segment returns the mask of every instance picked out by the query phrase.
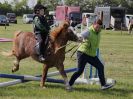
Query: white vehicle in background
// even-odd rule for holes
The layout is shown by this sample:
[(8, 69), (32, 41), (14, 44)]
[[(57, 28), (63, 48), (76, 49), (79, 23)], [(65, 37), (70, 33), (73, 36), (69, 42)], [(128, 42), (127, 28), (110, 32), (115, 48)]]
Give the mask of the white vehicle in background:
[(33, 16), (35, 15), (31, 14), (24, 14), (23, 17), (22, 21), (23, 19), (23, 23), (28, 24), (28, 23), (32, 23), (33, 21)]

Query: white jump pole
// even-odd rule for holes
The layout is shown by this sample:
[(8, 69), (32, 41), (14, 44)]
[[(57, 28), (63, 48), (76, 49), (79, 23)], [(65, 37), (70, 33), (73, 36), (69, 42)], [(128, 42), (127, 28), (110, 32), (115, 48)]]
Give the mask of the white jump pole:
[[(24, 75), (20, 75), (8, 74), (0, 74), (0, 78), (7, 78), (16, 79), (16, 80), (5, 82), (0, 83), (0, 87), (2, 87), (14, 85), (21, 83), (27, 82), (30, 81), (40, 81), (41, 79), (41, 75), (37, 76)], [(59, 83), (64, 83), (64, 80), (55, 79), (51, 78), (47, 78), (46, 81), (48, 82)], [(54, 75), (58, 75), (61, 74), (57, 71), (55, 72), (48, 73), (48, 76), (46, 77), (56, 76)], [(73, 72), (77, 70), (77, 68), (72, 68), (70, 69), (66, 69), (65, 71), (66, 73)]]
[[(32, 80), (26, 80), (18, 79), (17, 80), (7, 81), (9, 82), (4, 82), (0, 83), (0, 87), (5, 87), (18, 84), (28, 82)], [(60, 83), (64, 83), (64, 80), (60, 80), (51, 78), (47, 78), (46, 81), (47, 82)], [(40, 81), (41, 78), (39, 76), (37, 79), (33, 79), (33, 78), (31, 79), (35, 81)]]
[[(56, 76), (56, 75), (60, 75), (59, 71), (55, 71), (57, 72), (52, 72), (47, 74), (47, 77)], [(68, 73), (73, 72), (77, 70), (77, 68), (71, 68), (69, 69), (65, 69), (65, 72)]]
[(22, 80), (20, 79), (15, 80), (6, 82), (4, 82), (0, 83), (0, 87), (4, 87), (14, 85), (21, 83), (22, 83)]

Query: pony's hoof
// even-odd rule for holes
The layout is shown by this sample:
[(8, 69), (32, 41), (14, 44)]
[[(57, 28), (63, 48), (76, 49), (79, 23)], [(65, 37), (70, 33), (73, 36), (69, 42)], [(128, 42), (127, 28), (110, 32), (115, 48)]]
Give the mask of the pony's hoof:
[(12, 69), (12, 73), (13, 73), (19, 70), (18, 68), (14, 67)]
[(46, 86), (39, 86), (43, 89), (46, 89)]
[(46, 89), (45, 85), (43, 88), (42, 86), (42, 89)]
[(12, 70), (12, 73), (14, 73), (14, 70)]
[(12, 73), (16, 72), (18, 70), (13, 70), (12, 68)]
[(40, 83), (40, 87), (43, 89), (46, 89), (46, 86), (42, 83)]
[(66, 87), (66, 90), (70, 92), (74, 90), (73, 89), (70, 85), (69, 87)]
[(16, 72), (16, 70), (12, 69), (12, 73)]

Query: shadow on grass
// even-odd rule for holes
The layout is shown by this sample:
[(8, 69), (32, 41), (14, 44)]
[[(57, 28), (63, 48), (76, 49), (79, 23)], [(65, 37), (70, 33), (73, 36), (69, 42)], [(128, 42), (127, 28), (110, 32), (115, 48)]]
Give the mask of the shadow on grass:
[(126, 97), (130, 94), (133, 93), (133, 90), (126, 89), (118, 88), (114, 88), (106, 90), (95, 89), (93, 88), (94, 89), (82, 88), (75, 88), (75, 91), (78, 91), (86, 93), (86, 92), (97, 93), (98, 94), (99, 93), (105, 95), (110, 95), (117, 96)]
[[(65, 86), (62, 84), (46, 83), (46, 87), (48, 88), (44, 89), (40, 88), (39, 83), (27, 83), (25, 84), (17, 85), (9, 87), (0, 88), (0, 96), (9, 96), (14, 94), (15, 92), (17, 96), (31, 96), (29, 95), (39, 96), (37, 95), (43, 96), (43, 93), (48, 92), (52, 92), (50, 91), (55, 92), (62, 91), (63, 94), (66, 90), (65, 91)], [(104, 96), (104, 95), (107, 96), (115, 96), (126, 97), (133, 93), (133, 88), (130, 88), (123, 85), (126, 85), (121, 83), (120, 85), (116, 86), (114, 86), (114, 88), (106, 90), (102, 90), (98, 88), (95, 88), (93, 85), (92, 87), (87, 85), (86, 88), (84, 86), (76, 85), (75, 84), (74, 89), (71, 93), (80, 92), (87, 94), (89, 93), (94, 94), (100, 94)], [(32, 93), (30, 94), (26, 93), (22, 95), (21, 91), (22, 92), (24, 91), (28, 91)], [(42, 91), (41, 92), (39, 95), (38, 91)], [(19, 91), (19, 93), (16, 92)], [(122, 89), (121, 87), (122, 85)]]
[[(115, 87), (107, 90), (102, 90), (98, 88), (98, 89), (93, 87), (91, 88), (92, 87), (87, 88), (79, 87), (77, 86), (79, 85), (75, 86), (73, 91), (72, 92), (74, 91), (75, 92), (90, 93), (88, 92), (96, 94), (95, 93), (99, 94), (97, 93), (105, 95), (109, 96), (107, 95), (114, 96), (118, 96), (125, 97), (130, 96), (128, 95), (133, 93), (133, 89), (127, 89), (126, 87), (124, 88), (117, 87), (117, 88), (114, 86)], [(60, 85), (48, 85), (48, 88), (54, 89), (52, 88), (57, 89), (61, 89), (65, 90), (65, 87)]]
[[(126, 88), (121, 88), (117, 87), (117, 88), (114, 86), (115, 87), (107, 90), (102, 90), (98, 88), (98, 89), (93, 87), (91, 88), (92, 87), (87, 88), (79, 87), (77, 86), (79, 85), (75, 86), (73, 91), (71, 92), (75, 91), (73, 92), (77, 92), (88, 93), (88, 92), (96, 94), (95, 93), (99, 94), (97, 93), (105, 95), (109, 95), (113, 96), (111, 95), (116, 96), (127, 97), (128, 95), (133, 93), (133, 89), (128, 89), (125, 87)], [(57, 89), (61, 89), (65, 90), (65, 87), (61, 85), (48, 85), (48, 88), (54, 89), (52, 88), (59, 90)]]

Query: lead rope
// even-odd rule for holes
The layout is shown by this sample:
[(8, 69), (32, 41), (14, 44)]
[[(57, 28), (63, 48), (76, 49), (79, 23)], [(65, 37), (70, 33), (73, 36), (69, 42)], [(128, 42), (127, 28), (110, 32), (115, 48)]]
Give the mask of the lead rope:
[(79, 45), (76, 45), (74, 46), (65, 52), (65, 54), (69, 52), (73, 49)]
[(67, 44), (62, 46), (55, 50), (55, 53), (58, 53), (56, 52), (63, 48), (73, 43), (72, 41), (71, 43), (69, 43)]
[(76, 53), (78, 49), (81, 45), (83, 43), (80, 43), (76, 49), (72, 54), (70, 58), (72, 58), (75, 53)]
[[(76, 53), (77, 50), (78, 50), (78, 48), (81, 46), (82, 43), (84, 43), (84, 42), (81, 42), (79, 45), (76, 45), (71, 48), (65, 52), (65, 54), (71, 51), (72, 49), (74, 49), (75, 47), (77, 47), (75, 51), (72, 53), (71, 58), (73, 57), (74, 54)], [(69, 43), (58, 48), (55, 52), (55, 53), (61, 49), (73, 43), (73, 42)], [(78, 47), (77, 47), (78, 46)]]

